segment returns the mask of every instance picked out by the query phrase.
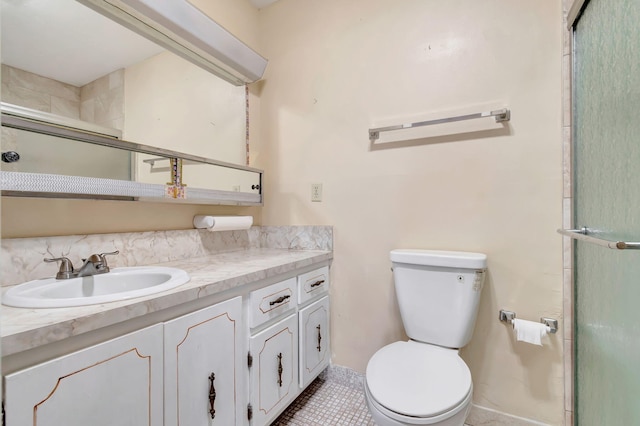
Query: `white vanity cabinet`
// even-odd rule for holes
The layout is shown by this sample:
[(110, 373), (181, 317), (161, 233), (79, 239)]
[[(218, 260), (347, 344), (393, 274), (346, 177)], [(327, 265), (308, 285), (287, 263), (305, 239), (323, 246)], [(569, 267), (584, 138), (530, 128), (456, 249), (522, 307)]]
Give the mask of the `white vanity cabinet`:
[(241, 352), (239, 344), (244, 336), (242, 329), (242, 297), (237, 297), (164, 323), (164, 426), (177, 426), (218, 425), (223, 426), (241, 424), (244, 408), (239, 402), (242, 398), (241, 385), (245, 354)]
[(249, 297), (249, 313), (250, 331), (249, 346), (251, 363), (250, 372), (250, 400), (251, 424), (257, 426), (269, 425), (330, 362), (329, 336), (329, 299), (327, 292), (329, 283), (328, 266), (297, 275), (298, 276), (252, 292)]
[(132, 426), (163, 426), (163, 371), (162, 325), (158, 324), (105, 342), (5, 376), (5, 405), (7, 425), (60, 426), (109, 426), (113, 425)]
[(54, 349), (60, 356), (48, 361), (50, 352), (44, 348), (34, 348), (23, 361), (19, 352), (13, 355), (5, 379), (6, 425), (61, 426), (268, 426), (317, 376), (330, 362), (328, 265), (313, 270), (292, 271), (274, 279), (251, 283), (232, 292), (188, 304), (178, 304), (153, 316), (116, 324), (119, 330), (96, 330), (86, 338), (86, 345), (98, 341), (103, 343), (86, 347), (80, 342), (71, 342), (75, 347), (67, 347), (63, 341)]

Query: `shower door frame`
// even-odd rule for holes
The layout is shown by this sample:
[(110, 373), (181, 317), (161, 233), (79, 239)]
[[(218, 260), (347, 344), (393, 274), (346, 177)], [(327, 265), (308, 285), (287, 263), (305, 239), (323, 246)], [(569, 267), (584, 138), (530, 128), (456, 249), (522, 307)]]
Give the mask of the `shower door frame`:
[[(575, 176), (576, 167), (575, 162), (575, 135), (576, 129), (574, 125), (576, 80), (575, 71), (575, 26), (591, 0), (563, 0), (563, 8), (564, 38), (562, 75), (563, 79), (563, 94), (562, 98), (563, 106), (562, 128), (563, 136), (563, 202), (562, 206), (563, 216), (563, 229), (575, 229), (575, 189), (576, 185)], [(564, 321), (563, 336), (564, 382), (565, 426), (574, 425), (576, 420), (574, 414), (576, 402), (575, 398), (576, 366), (575, 361), (576, 347), (574, 318), (575, 320), (575, 240), (567, 236), (563, 236), (563, 317)]]
[[(564, 229), (574, 229), (574, 163), (573, 153), (574, 129), (573, 125), (574, 91), (574, 25), (587, 4), (589, 0), (563, 0), (564, 45), (562, 55), (563, 101), (562, 133), (563, 153), (563, 191), (562, 208), (563, 214), (562, 223)], [(563, 347), (564, 369), (564, 394), (565, 426), (570, 426), (574, 424), (574, 385), (575, 381), (574, 370), (574, 356), (575, 352), (574, 327), (574, 241), (569, 237), (563, 236)]]

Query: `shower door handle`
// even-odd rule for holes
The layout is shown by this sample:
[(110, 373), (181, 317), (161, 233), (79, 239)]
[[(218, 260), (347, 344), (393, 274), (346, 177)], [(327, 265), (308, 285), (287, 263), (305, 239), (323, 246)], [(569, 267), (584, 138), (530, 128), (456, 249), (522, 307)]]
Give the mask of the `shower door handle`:
[(623, 250), (627, 249), (632, 250), (640, 250), (640, 242), (613, 241), (592, 236), (593, 231), (585, 226), (580, 229), (558, 229), (557, 232), (565, 236), (578, 240), (608, 248), (613, 249)]

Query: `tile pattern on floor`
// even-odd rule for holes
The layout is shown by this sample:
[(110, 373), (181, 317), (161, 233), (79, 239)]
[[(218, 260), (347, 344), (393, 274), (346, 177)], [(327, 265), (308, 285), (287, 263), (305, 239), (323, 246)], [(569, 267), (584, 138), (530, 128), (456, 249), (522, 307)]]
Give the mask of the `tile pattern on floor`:
[(348, 368), (332, 365), (323, 372), (301, 394), (270, 426), (376, 426), (370, 415), (365, 401), (363, 388), (364, 376)]
[(361, 386), (350, 386), (330, 379), (326, 379), (321, 376), (311, 383), (307, 388), (275, 421), (271, 426), (376, 426), (368, 411), (364, 398), (364, 394)]

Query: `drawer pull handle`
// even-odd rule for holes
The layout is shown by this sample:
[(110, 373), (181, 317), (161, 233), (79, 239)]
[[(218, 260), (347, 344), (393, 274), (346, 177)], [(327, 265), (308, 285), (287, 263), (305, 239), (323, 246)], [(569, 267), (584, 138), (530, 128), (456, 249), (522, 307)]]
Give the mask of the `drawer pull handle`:
[(212, 373), (209, 377), (210, 384), (209, 395), (210, 408), (209, 412), (211, 416), (211, 420), (215, 418), (215, 409), (214, 407), (216, 395), (216, 391), (214, 385), (215, 375), (216, 374)]
[(282, 353), (279, 353), (277, 357), (278, 359), (278, 380), (277, 382), (280, 387), (282, 387), (282, 375), (283, 371), (282, 360)]
[(290, 295), (284, 295), (272, 301), (270, 301), (269, 305), (272, 306), (283, 302), (290, 298)]
[(318, 344), (317, 348), (318, 352), (321, 352), (321, 339), (322, 341), (321, 332), (321, 326), (320, 324), (315, 328), (319, 331), (318, 332), (317, 338)]
[(324, 278), (323, 280), (319, 280), (311, 284), (310, 287), (313, 288), (319, 286), (325, 282)]

